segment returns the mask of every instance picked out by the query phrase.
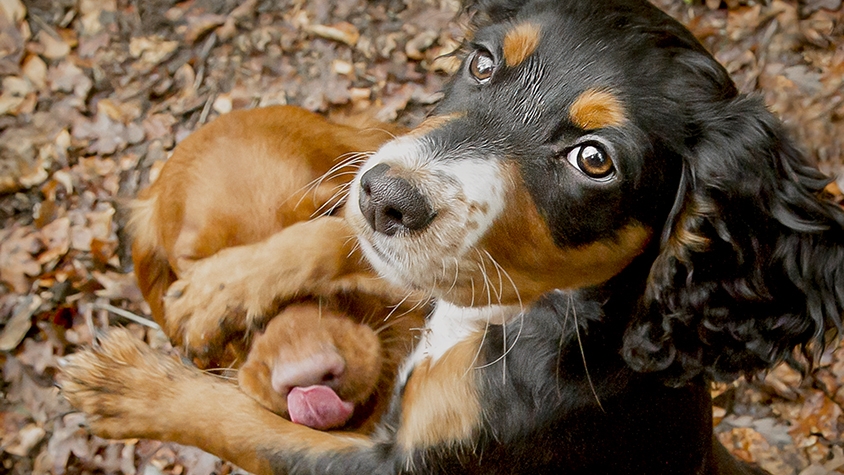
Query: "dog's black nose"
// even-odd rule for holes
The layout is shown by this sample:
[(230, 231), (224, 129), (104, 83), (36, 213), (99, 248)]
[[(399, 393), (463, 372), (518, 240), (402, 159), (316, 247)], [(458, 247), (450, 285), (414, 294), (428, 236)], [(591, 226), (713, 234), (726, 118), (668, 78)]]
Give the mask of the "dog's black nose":
[(360, 182), (361, 190), (359, 200), (360, 210), (374, 231), (391, 236), (402, 229), (413, 230), (420, 230), (429, 225), (436, 215), (424, 195), (408, 181), (402, 178), (387, 175), (390, 166), (383, 163), (375, 166), (362, 175)]

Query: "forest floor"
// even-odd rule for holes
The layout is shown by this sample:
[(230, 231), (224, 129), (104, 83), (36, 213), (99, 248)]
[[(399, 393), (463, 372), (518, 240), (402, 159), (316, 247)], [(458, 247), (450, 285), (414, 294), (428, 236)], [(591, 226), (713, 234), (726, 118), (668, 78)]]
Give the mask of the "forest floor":
[[(199, 126), (232, 109), (286, 103), (329, 114), (367, 109), (383, 120), (416, 125), (435, 102), (455, 61), (439, 57), (460, 45), (462, 31), (457, 0), (187, 0), (0, 0), (0, 367), (0, 474), (120, 473), (149, 475), (230, 473), (238, 469), (194, 448), (146, 440), (106, 441), (87, 434), (82, 415), (73, 412), (54, 385), (58, 358), (90, 343), (93, 335), (111, 325), (124, 325), (158, 343), (162, 337), (120, 315), (149, 315), (135, 284), (124, 233), (126, 201), (150, 181), (175, 145)], [(761, 95), (820, 166), (844, 185), (844, 14), (841, 0), (768, 1), (764, 2), (657, 0), (657, 4), (686, 24), (730, 71), (742, 91)], [(736, 456), (758, 463), (776, 475), (821, 475), (844, 472), (844, 350), (833, 348), (807, 379), (783, 366), (754, 381), (714, 387), (716, 435)]]

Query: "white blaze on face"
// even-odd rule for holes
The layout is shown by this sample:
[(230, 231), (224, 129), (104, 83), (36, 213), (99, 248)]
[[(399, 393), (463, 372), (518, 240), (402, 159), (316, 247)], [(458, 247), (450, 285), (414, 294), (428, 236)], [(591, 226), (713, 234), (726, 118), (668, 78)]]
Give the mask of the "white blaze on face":
[[(396, 284), (432, 291), (434, 295), (446, 298), (450, 288), (473, 285), (484, 286), (484, 282), (464, 282), (464, 274), (476, 273), (480, 265), (492, 267), (492, 263), (479, 263), (479, 257), (472, 249), (490, 228), (505, 208), (504, 198), (510, 184), (499, 159), (461, 150), (451, 155), (448, 151), (432, 152), (428, 141), (423, 137), (405, 136), (390, 142), (384, 146), (361, 167), (350, 191), (347, 218), (358, 234), (363, 251), (379, 274)], [(359, 210), (360, 178), (379, 163), (390, 166), (388, 173), (406, 180), (423, 194), (437, 215), (424, 229), (389, 236), (373, 231)]]

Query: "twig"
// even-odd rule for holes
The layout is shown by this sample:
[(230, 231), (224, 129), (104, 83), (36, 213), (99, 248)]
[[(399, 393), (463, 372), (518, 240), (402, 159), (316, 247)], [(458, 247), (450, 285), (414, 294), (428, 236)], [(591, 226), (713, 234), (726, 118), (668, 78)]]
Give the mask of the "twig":
[(114, 306), (110, 304), (94, 302), (90, 305), (95, 308), (107, 311), (136, 323), (155, 329), (161, 330), (161, 328), (158, 324), (151, 320), (128, 311)]

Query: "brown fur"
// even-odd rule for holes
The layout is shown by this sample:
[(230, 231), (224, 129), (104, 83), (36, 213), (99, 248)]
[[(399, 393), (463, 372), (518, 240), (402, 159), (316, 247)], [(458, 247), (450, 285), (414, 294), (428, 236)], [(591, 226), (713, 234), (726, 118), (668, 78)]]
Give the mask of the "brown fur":
[(404, 395), (402, 401), (402, 425), (397, 435), (398, 443), (409, 452), (413, 449), (422, 448), (470, 440), (480, 425), (482, 409), (476, 386), (476, 382), (470, 369), (477, 357), (483, 335), (479, 333), (463, 341), (447, 351), (440, 360), (433, 362), (428, 358), (416, 366), (404, 389)]
[[(93, 431), (107, 438), (141, 437), (162, 440), (178, 440), (185, 444), (195, 445), (233, 462), (245, 470), (260, 475), (272, 473), (267, 457), (256, 457), (256, 452), (282, 447), (298, 450), (339, 450), (369, 445), (368, 440), (354, 434), (338, 437), (289, 422), (266, 410), (234, 386), (223, 381), (203, 374), (153, 350), (123, 329), (113, 329), (96, 351), (77, 353), (63, 377), (64, 392), (78, 408), (92, 415), (88, 421)], [(154, 414), (157, 423), (149, 424), (149, 417)], [(101, 389), (108, 388), (106, 392), (97, 391), (90, 383)], [(92, 414), (110, 414), (104, 418)]]
[[(362, 410), (356, 411), (350, 425), (367, 429), (370, 415), (383, 409), (384, 392), (391, 387), (397, 364), (410, 349), (410, 328), (421, 325), (422, 311), (410, 311), (410, 304), (394, 311), (393, 306), (406, 296), (375, 277), (356, 252), (352, 235), (341, 218), (326, 216), (308, 220), (339, 205), (338, 193), (357, 167), (353, 163), (327, 172), (355, 153), (373, 151), (399, 130), (392, 126), (363, 123), (369, 127), (336, 124), (300, 108), (283, 106), (232, 112), (199, 129), (178, 146), (155, 182), (134, 202), (131, 223), (134, 237), (133, 256), (138, 282), (155, 318), (175, 344), (182, 345), (201, 366), (243, 365), (239, 372), (240, 387), (268, 409), (287, 417), (286, 395), (273, 390), (270, 376), (275, 366), (296, 364), (317, 351), (334, 351), (346, 362), (345, 372), (334, 388), (343, 399), (355, 402)], [(250, 349), (248, 343), (250, 332), (274, 315), (264, 331), (256, 335)], [(397, 317), (384, 322), (393, 310)]]
[(609, 91), (598, 89), (588, 89), (579, 96), (569, 109), (570, 120), (584, 130), (590, 130), (623, 125), (626, 120), (625, 111), (620, 101)]
[(508, 32), (504, 39), (503, 50), (504, 58), (507, 66), (514, 67), (519, 65), (532, 54), (539, 43), (540, 29), (538, 26), (530, 23), (524, 23), (516, 26)]
[[(258, 475), (272, 475), (269, 458), (276, 451), (319, 454), (372, 447), (374, 440), (351, 432), (321, 432), (283, 419), (268, 411), (234, 386), (204, 374), (154, 350), (123, 329), (113, 329), (99, 347), (73, 355), (69, 364), (65, 364), (61, 380), (63, 393), (76, 408), (88, 414), (88, 422), (92, 431), (102, 437), (116, 439), (140, 437), (172, 441), (200, 447)], [(415, 369), (408, 382), (402, 408), (408, 408), (398, 438), (405, 449), (470, 439), (480, 424), (481, 406), (471, 369), (483, 335), (479, 333), (455, 346), (434, 362), (427, 360)], [(226, 435), (219, 435), (222, 427)]]

